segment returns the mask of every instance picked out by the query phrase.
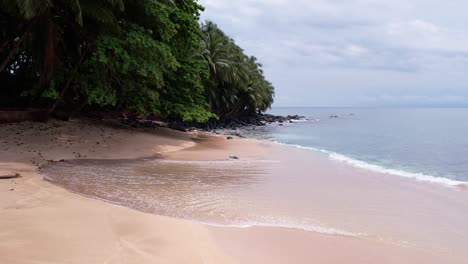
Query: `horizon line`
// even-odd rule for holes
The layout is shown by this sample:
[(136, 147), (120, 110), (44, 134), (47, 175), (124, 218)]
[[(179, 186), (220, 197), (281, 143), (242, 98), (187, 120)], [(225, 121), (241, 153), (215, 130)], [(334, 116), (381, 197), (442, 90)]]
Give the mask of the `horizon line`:
[(269, 109), (278, 108), (468, 108), (468, 106), (273, 106)]

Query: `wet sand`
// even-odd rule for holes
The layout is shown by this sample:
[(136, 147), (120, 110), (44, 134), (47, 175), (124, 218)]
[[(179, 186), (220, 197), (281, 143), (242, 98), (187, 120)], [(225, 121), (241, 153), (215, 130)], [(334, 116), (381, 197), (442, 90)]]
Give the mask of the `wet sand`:
[(98, 124), (92, 121), (76, 120), (72, 122), (52, 121), (46, 124), (28, 123), (0, 125), (0, 175), (20, 173), (22, 178), (4, 180), (0, 180), (0, 263), (16, 264), (37, 263), (133, 263), (233, 263), (214, 242), (210, 233), (205, 226), (186, 221), (143, 213), (77, 195), (44, 181), (38, 171), (37, 167), (48, 163), (48, 160), (97, 158), (124, 159), (157, 156), (193, 145), (192, 135), (165, 130), (147, 131)]
[(427, 263), (431, 264), (452, 263), (465, 263), (467, 262), (416, 250), (410, 248), (400, 247), (363, 239), (322, 234), (314, 232), (307, 232), (302, 230), (266, 227), (257, 227), (236, 229), (212, 227), (213, 234), (219, 244), (229, 256), (233, 257), (238, 263), (269, 263), (274, 264), (287, 263), (304, 264), (315, 263), (338, 264), (348, 263), (365, 264), (404, 264)]
[[(464, 225), (468, 217), (466, 191), (385, 175), (377, 174), (331, 161), (325, 157), (308, 152), (256, 141), (239, 139), (227, 140), (223, 137), (182, 133), (166, 130), (146, 131), (99, 125), (84, 120), (67, 123), (55, 121), (46, 125), (25, 123), (18, 125), (0, 125), (0, 174), (20, 173), (23, 177), (16, 179), (0, 180), (0, 263), (360, 263), (466, 263), (468, 258), (464, 253), (468, 233)], [(263, 173), (271, 177), (288, 177), (287, 181), (271, 185), (268, 190), (274, 190), (282, 184), (291, 184), (290, 188), (274, 205), (281, 209), (281, 199), (297, 199), (297, 208), (287, 208), (289, 213), (300, 214), (306, 206), (322, 223), (328, 223), (330, 227), (357, 232), (363, 231), (374, 236), (354, 237), (279, 227), (232, 228), (208, 226), (189, 221), (142, 213), (68, 192), (43, 180), (36, 169), (51, 160), (70, 159), (131, 159), (145, 157), (163, 158), (167, 160), (190, 161), (225, 160), (234, 155), (243, 160), (274, 160), (279, 162), (271, 166), (262, 166)], [(255, 199), (256, 195), (246, 192), (245, 200)], [(411, 240), (410, 244), (400, 243), (405, 239)], [(389, 239), (388, 234), (394, 234), (395, 239)], [(304, 193), (308, 199), (299, 199)], [(301, 184), (306, 179), (307, 185)]]
[[(269, 211), (277, 212), (276, 216), (282, 216), (283, 212), (296, 218), (312, 216), (322, 228), (316, 232), (304, 231), (310, 223), (301, 224), (286, 228), (287, 223), (269, 223), (265, 226), (255, 226), (248, 228), (229, 228), (215, 227), (211, 228), (216, 239), (229, 255), (241, 263), (346, 263), (468, 263), (468, 254), (465, 249), (468, 242), (468, 193), (463, 186), (456, 187), (435, 183), (429, 183), (354, 167), (330, 159), (325, 155), (307, 150), (299, 149), (262, 142), (248, 141), (237, 143), (244, 146), (244, 150), (252, 146), (263, 149), (259, 159), (277, 161), (262, 167), (268, 178), (263, 185), (257, 185), (256, 189), (242, 193), (245, 209), (239, 210), (238, 214), (258, 212), (267, 206)], [(267, 200), (267, 203), (257, 202), (262, 206), (249, 208), (248, 201)], [(189, 154), (192, 147), (173, 154), (179, 157)], [(340, 234), (344, 229), (345, 235)]]

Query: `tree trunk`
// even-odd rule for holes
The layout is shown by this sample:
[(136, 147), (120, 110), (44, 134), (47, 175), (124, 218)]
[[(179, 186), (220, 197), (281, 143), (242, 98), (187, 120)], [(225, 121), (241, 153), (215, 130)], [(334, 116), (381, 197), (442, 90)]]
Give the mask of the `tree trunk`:
[[(13, 35), (6, 36), (5, 39), (5, 40), (0, 47), (0, 53), (2, 53), (4, 48), (12, 41), (14, 41), (15, 37), (15, 34), (11, 34)], [(24, 24), (20, 24), (14, 32), (23, 32), (25, 30), (25, 26)]]
[(2, 52), (5, 47), (9, 44), (10, 40), (7, 39), (0, 47), (0, 54)]
[(14, 57), (14, 56), (18, 51), (24, 41), (28, 35), (29, 31), (25, 31), (20, 38), (13, 49), (9, 54), (5, 60), (4, 60), (0, 66), (0, 71), (1, 73), (8, 64)]

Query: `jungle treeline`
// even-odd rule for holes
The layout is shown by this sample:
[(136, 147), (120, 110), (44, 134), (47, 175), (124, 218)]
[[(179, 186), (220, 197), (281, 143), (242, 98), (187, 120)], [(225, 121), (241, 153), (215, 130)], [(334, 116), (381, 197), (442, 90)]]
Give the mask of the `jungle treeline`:
[(187, 121), (205, 122), (210, 118), (252, 115), (265, 111), (271, 106), (274, 98), (274, 87), (265, 78), (261, 65), (254, 57), (246, 55), (242, 49), (213, 22), (200, 22), (200, 14), (204, 8), (195, 0), (0, 0), (0, 108), (39, 108), (54, 111), (82, 112), (91, 111), (127, 111), (143, 115), (150, 114)]

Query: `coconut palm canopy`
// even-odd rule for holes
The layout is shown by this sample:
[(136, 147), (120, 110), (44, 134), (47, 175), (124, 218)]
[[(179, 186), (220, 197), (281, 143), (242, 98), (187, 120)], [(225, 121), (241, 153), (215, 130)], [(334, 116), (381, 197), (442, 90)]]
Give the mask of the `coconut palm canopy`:
[(234, 41), (227, 36), (211, 21), (201, 25), (202, 30), (201, 45), (202, 49), (201, 56), (207, 63), (210, 77), (205, 86), (205, 92), (207, 100), (212, 110), (218, 114), (233, 115), (243, 113), (254, 113), (257, 111), (264, 111), (269, 108), (273, 101), (274, 91), (273, 86), (264, 78), (261, 66), (257, 61), (255, 57), (249, 57), (245, 55), (240, 47), (236, 45)]
[(250, 57), (212, 22), (199, 25), (199, 13), (203, 8), (194, 0), (144, 0), (140, 1), (106, 0), (0, 0), (0, 81), (2, 85), (0, 107), (46, 107), (53, 111), (123, 110), (146, 114), (154, 114), (186, 120), (203, 122), (213, 117), (246, 115), (264, 111), (273, 103), (274, 87), (265, 79), (260, 65), (254, 57)]

